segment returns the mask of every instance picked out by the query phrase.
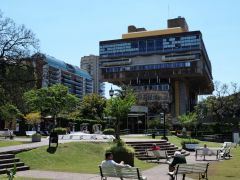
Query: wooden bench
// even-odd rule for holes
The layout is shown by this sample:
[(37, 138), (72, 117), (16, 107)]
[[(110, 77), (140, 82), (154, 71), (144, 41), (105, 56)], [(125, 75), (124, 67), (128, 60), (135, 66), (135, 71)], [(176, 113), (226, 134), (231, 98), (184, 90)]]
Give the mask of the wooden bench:
[(6, 140), (7, 137), (12, 138), (15, 136), (12, 131), (8, 130), (3, 130), (5, 131), (0, 131), (0, 136), (5, 137)]
[(197, 163), (193, 164), (178, 164), (176, 167), (175, 171), (167, 173), (172, 177), (172, 180), (177, 180), (178, 175), (182, 174), (183, 175), (183, 179), (185, 179), (185, 175), (188, 174), (199, 174), (199, 180), (202, 179), (208, 179), (207, 175), (209, 163)]
[(122, 180), (123, 178), (130, 179), (147, 180), (147, 178), (143, 176), (142, 175), (139, 169), (140, 168), (134, 167), (105, 167), (99, 166), (101, 178), (101, 180), (106, 180), (108, 176), (109, 177), (116, 177), (121, 179)]
[(166, 159), (167, 162), (171, 157), (172, 156), (169, 156), (167, 151), (165, 150), (146, 150), (146, 152), (147, 156), (154, 157), (156, 158), (159, 163), (160, 161), (160, 159)]
[(220, 149), (214, 149), (208, 148), (208, 150), (207, 150), (203, 148), (199, 148), (195, 150), (195, 160), (197, 160), (197, 156), (199, 155), (204, 157), (204, 161), (205, 160), (205, 156), (216, 156), (216, 160), (220, 159), (219, 158), (220, 153)]

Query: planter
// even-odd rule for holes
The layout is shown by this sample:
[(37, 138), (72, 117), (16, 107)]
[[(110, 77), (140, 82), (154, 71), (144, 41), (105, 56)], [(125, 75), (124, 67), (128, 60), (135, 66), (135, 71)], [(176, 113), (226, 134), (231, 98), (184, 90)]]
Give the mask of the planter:
[(124, 164), (128, 164), (133, 167), (134, 165), (134, 153), (124, 152), (116, 152), (114, 153), (113, 154), (113, 160), (118, 163), (121, 163), (119, 162), (124, 161)]
[(41, 136), (37, 135), (38, 136), (33, 135), (32, 138), (32, 142), (41, 142)]
[(199, 144), (185, 144), (185, 148), (189, 150), (194, 150), (199, 147)]

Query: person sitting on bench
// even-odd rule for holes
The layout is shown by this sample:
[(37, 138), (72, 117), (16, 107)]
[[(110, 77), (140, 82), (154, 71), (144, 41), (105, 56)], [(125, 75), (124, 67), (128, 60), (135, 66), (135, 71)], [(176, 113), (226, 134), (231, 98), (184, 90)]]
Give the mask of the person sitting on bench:
[[(169, 162), (168, 160), (169, 166), (169, 172), (172, 172), (175, 170), (175, 166), (178, 164), (185, 164), (187, 163), (186, 160), (185, 156), (181, 154), (181, 153), (180, 151), (176, 151), (174, 154), (174, 156), (172, 162)], [(185, 175), (183, 175), (183, 180), (185, 177)], [(168, 175), (172, 176), (172, 175), (171, 173)], [(173, 177), (172, 178), (173, 180)]]
[(157, 143), (153, 143), (152, 146), (153, 147), (149, 150), (155, 151), (160, 150), (160, 147), (155, 144)]
[(101, 166), (104, 167), (131, 167), (130, 165), (126, 164), (125, 165), (123, 161), (122, 161), (119, 163), (115, 162), (113, 159), (113, 154), (110, 152), (106, 152), (105, 155), (105, 159), (106, 160), (102, 161)]

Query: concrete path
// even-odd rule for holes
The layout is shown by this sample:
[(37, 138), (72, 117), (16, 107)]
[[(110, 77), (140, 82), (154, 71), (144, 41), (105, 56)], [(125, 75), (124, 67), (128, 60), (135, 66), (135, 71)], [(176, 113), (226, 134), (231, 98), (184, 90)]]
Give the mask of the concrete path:
[[(31, 170), (27, 171), (17, 172), (17, 176), (23, 177), (40, 178), (58, 180), (100, 180), (100, 178), (99, 174), (89, 174), (75, 173), (63, 172), (43, 171), (34, 170)], [(168, 165), (163, 163), (153, 168), (146, 170), (142, 172), (143, 176), (146, 176), (148, 180), (169, 180), (169, 176), (167, 175), (168, 171)], [(217, 161), (216, 160), (215, 156), (208, 156), (206, 157), (207, 161), (202, 161), (200, 156), (198, 159), (201, 159), (196, 162), (200, 163), (204, 163), (208, 162), (212, 163)], [(196, 163), (195, 159), (195, 155), (192, 151), (188, 157), (187, 155), (187, 162), (190, 163)], [(119, 180), (119, 178), (108, 178), (108, 180)], [(191, 178), (187, 177), (186, 176), (186, 180), (192, 180)]]
[[(99, 174), (91, 174), (73, 173), (63, 172), (43, 171), (34, 170), (31, 170), (27, 171), (17, 172), (17, 176), (23, 177), (38, 178), (48, 179), (59, 180), (99, 180), (101, 179)], [(142, 174), (147, 177), (147, 180), (169, 180), (169, 176), (167, 175), (168, 169), (168, 165), (166, 164), (162, 164), (153, 168), (143, 171)], [(108, 180), (119, 180), (119, 178), (108, 178)], [(187, 178), (185, 179), (187, 180), (191, 180), (193, 179)]]

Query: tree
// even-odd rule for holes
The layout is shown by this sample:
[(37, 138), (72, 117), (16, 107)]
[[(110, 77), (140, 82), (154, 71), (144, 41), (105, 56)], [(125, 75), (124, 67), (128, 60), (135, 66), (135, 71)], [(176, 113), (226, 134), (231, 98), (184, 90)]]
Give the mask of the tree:
[(23, 117), (27, 120), (27, 124), (29, 124), (35, 126), (35, 129), (37, 129), (36, 125), (37, 127), (37, 123), (38, 125), (41, 121), (41, 113), (39, 112), (32, 112), (30, 113), (29, 113), (25, 116)]
[(7, 127), (10, 129), (12, 129), (14, 124), (15, 124), (17, 118), (22, 116), (22, 114), (18, 109), (17, 107), (11, 104), (6, 104), (0, 107), (0, 111), (1, 119), (5, 121), (5, 127), (9, 126)]
[(0, 10), (0, 85), (4, 90), (4, 97), (6, 101), (18, 106), (16, 107), (21, 108), (23, 103), (21, 98), (24, 92), (25, 92), (34, 86), (35, 80), (34, 74), (32, 70), (33, 68), (30, 63), (26, 60), (31, 54), (39, 50), (39, 40), (35, 38), (34, 33), (23, 25), (17, 25), (12, 19), (3, 16)]
[(195, 111), (197, 114), (198, 119), (202, 122), (205, 121), (209, 121), (217, 123), (219, 130), (223, 130), (228, 129), (225, 127), (229, 126), (232, 127), (233, 132), (234, 131), (239, 131), (240, 106), (239, 102), (240, 100), (240, 92), (239, 88), (236, 83), (231, 83), (231, 85), (226, 84), (222, 84), (219, 82), (215, 82), (215, 90), (214, 94), (208, 97), (197, 105), (195, 108)]
[(107, 114), (111, 116), (111, 117), (115, 117), (115, 124), (114, 122), (115, 128), (115, 133), (116, 139), (120, 140), (118, 139), (120, 139), (119, 133), (120, 135), (120, 131), (119, 124), (120, 126), (120, 121), (127, 117), (127, 116), (130, 111), (131, 107), (135, 104), (136, 100), (135, 96), (132, 91), (127, 91), (129, 92), (125, 92), (125, 96), (117, 96), (112, 98), (107, 101), (107, 105), (106, 110)]
[(178, 118), (185, 128), (186, 127), (190, 128), (194, 127), (194, 128), (196, 132), (197, 135), (197, 128), (196, 130), (198, 121), (197, 116), (198, 115), (194, 112), (191, 112), (187, 114), (185, 114), (178, 116)]
[(16, 25), (14, 21), (12, 19), (5, 17), (4, 18), (1, 12), (0, 13), (0, 63), (1, 67), (2, 67), (7, 64), (15, 65), (16, 64), (23, 59), (29, 56), (30, 52), (36, 50), (38, 50), (39, 46), (39, 40), (35, 38), (35, 34), (30, 30), (28, 29), (23, 25)]
[(57, 121), (56, 120), (59, 114), (74, 111), (79, 103), (79, 99), (75, 96), (71, 94), (68, 92), (68, 88), (63, 85), (59, 84), (57, 84), (47, 88), (43, 88), (35, 90), (31, 90), (31, 91), (25, 93), (24, 96), (25, 101), (30, 111), (38, 111), (42, 113), (40, 114), (48, 114), (53, 116), (55, 126), (57, 125)]
[(81, 111), (81, 115), (83, 118), (90, 119), (103, 119), (104, 110), (106, 106), (106, 99), (96, 94), (92, 94), (84, 96), (83, 100), (81, 104), (80, 111)]

